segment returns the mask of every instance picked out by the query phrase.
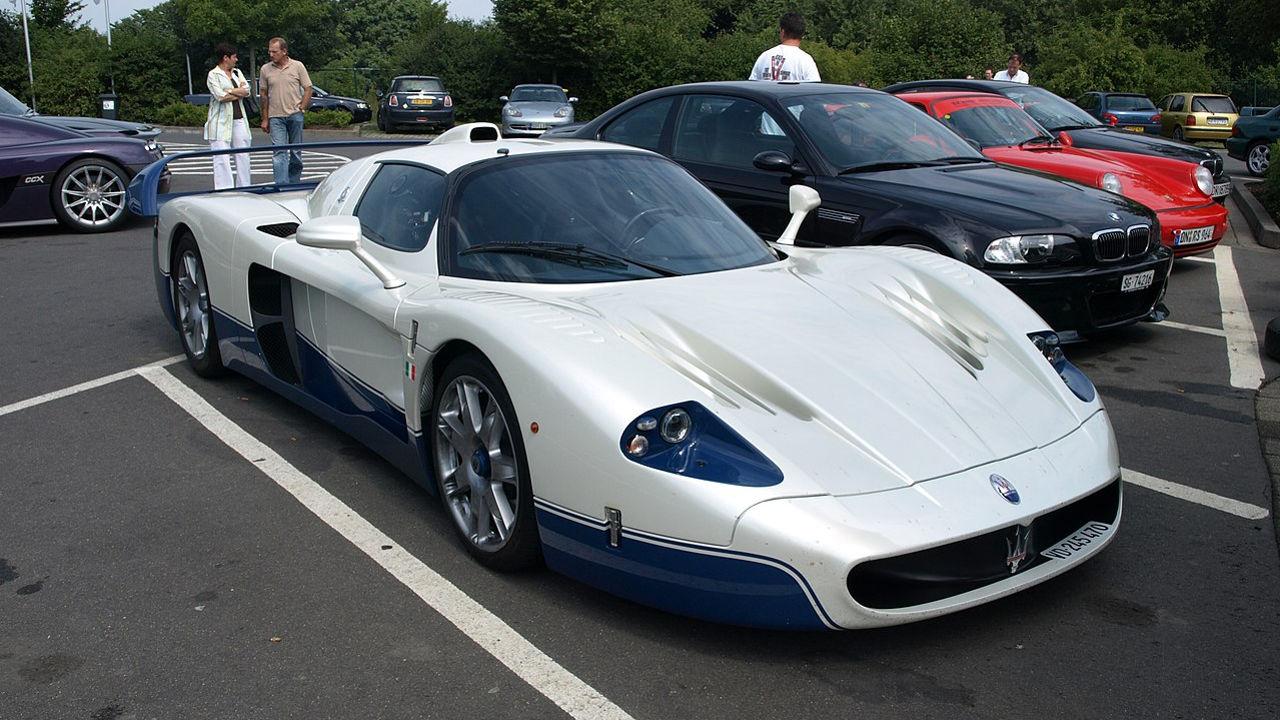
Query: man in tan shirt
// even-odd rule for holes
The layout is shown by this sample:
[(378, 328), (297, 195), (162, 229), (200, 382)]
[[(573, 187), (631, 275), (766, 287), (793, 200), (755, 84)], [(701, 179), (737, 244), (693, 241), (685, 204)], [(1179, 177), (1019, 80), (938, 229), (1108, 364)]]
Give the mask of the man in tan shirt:
[[(297, 144), (302, 142), (303, 128), (303, 113), (309, 106), (312, 95), (312, 86), (304, 64), (289, 57), (288, 44), (281, 36), (269, 40), (268, 51), (272, 61), (262, 66), (260, 73), (261, 126), (264, 132), (269, 132), (273, 145)], [(300, 150), (273, 152), (273, 173), (275, 183), (297, 183), (301, 181), (302, 159)]]

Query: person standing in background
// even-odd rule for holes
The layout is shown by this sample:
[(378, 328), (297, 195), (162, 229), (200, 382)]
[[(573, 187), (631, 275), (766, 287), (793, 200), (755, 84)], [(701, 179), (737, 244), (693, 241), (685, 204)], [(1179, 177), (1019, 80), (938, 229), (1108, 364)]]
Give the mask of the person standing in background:
[(748, 80), (779, 81), (820, 82), (821, 78), (815, 62), (809, 54), (799, 47), (806, 30), (804, 17), (797, 13), (787, 13), (781, 16), (779, 23), (780, 44), (762, 53), (758, 58), (749, 76)]
[[(238, 58), (237, 50), (228, 43), (221, 43), (213, 50), (218, 64), (208, 72), (207, 85), (210, 95), (207, 120), (204, 129), (204, 139), (210, 141), (211, 150), (248, 147), (251, 143), (248, 117), (243, 100), (250, 95), (249, 84), (236, 65)], [(250, 158), (244, 154), (236, 154), (235, 159), (236, 172), (233, 178), (231, 167), (231, 155), (221, 155), (212, 157), (214, 189), (220, 189), (247, 186), (251, 184), (250, 169)]]
[[(273, 145), (297, 144), (303, 141), (303, 114), (309, 106), (312, 95), (312, 86), (304, 64), (290, 57), (287, 41), (280, 37), (274, 37), (269, 42), (267, 51), (272, 61), (262, 66), (260, 76), (261, 128), (270, 134)], [(300, 150), (273, 152), (273, 173), (275, 183), (297, 183), (301, 181), (302, 159)]]
[(993, 79), (1017, 82), (1025, 84), (1029, 84), (1029, 74), (1021, 69), (1021, 57), (1019, 53), (1014, 53), (1009, 57), (1007, 69), (995, 73)]

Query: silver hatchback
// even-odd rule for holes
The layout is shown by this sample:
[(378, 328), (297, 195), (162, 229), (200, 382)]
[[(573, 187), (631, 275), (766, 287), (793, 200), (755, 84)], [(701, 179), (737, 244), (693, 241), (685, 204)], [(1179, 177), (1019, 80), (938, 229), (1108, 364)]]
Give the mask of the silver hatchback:
[(538, 136), (550, 128), (574, 123), (574, 110), (572, 105), (579, 98), (568, 96), (564, 89), (557, 85), (549, 84), (522, 84), (516, 86), (510, 94), (498, 98), (505, 103), (501, 112), (501, 131), (504, 136)]

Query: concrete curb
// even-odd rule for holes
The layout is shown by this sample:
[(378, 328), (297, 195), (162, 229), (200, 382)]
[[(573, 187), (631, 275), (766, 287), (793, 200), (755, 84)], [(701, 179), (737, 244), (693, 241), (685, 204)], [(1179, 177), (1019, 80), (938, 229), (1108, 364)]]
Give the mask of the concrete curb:
[(1244, 181), (1237, 179), (1233, 179), (1232, 191), (1231, 196), (1244, 216), (1257, 242), (1262, 246), (1275, 249), (1280, 249), (1280, 227), (1247, 187), (1257, 181)]

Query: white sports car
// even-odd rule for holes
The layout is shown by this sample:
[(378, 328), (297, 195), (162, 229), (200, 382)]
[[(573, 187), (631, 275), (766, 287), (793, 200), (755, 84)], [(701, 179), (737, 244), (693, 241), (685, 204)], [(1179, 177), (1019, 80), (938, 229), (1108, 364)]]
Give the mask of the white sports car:
[[(197, 373), (209, 377), (229, 367), (269, 387), (355, 436), (438, 495), (464, 547), (483, 565), (507, 571), (537, 563), (629, 599), (691, 616), (754, 627), (857, 628), (921, 620), (998, 598), (1057, 575), (1098, 552), (1117, 532), (1122, 499), (1116, 444), (1107, 415), (1090, 382), (1066, 360), (1045, 322), (996, 281), (954, 260), (900, 248), (811, 249), (793, 246), (794, 231), (818, 202), (814, 190), (792, 189), (793, 226), (776, 245), (762, 242), (726, 206), (678, 165), (645, 150), (585, 141), (503, 140), (492, 123), (457, 126), (428, 145), (385, 152), (348, 163), (309, 191), (227, 192), (171, 198), (158, 209), (155, 256), (160, 301)], [(136, 211), (154, 205), (156, 164), (130, 187)]]

